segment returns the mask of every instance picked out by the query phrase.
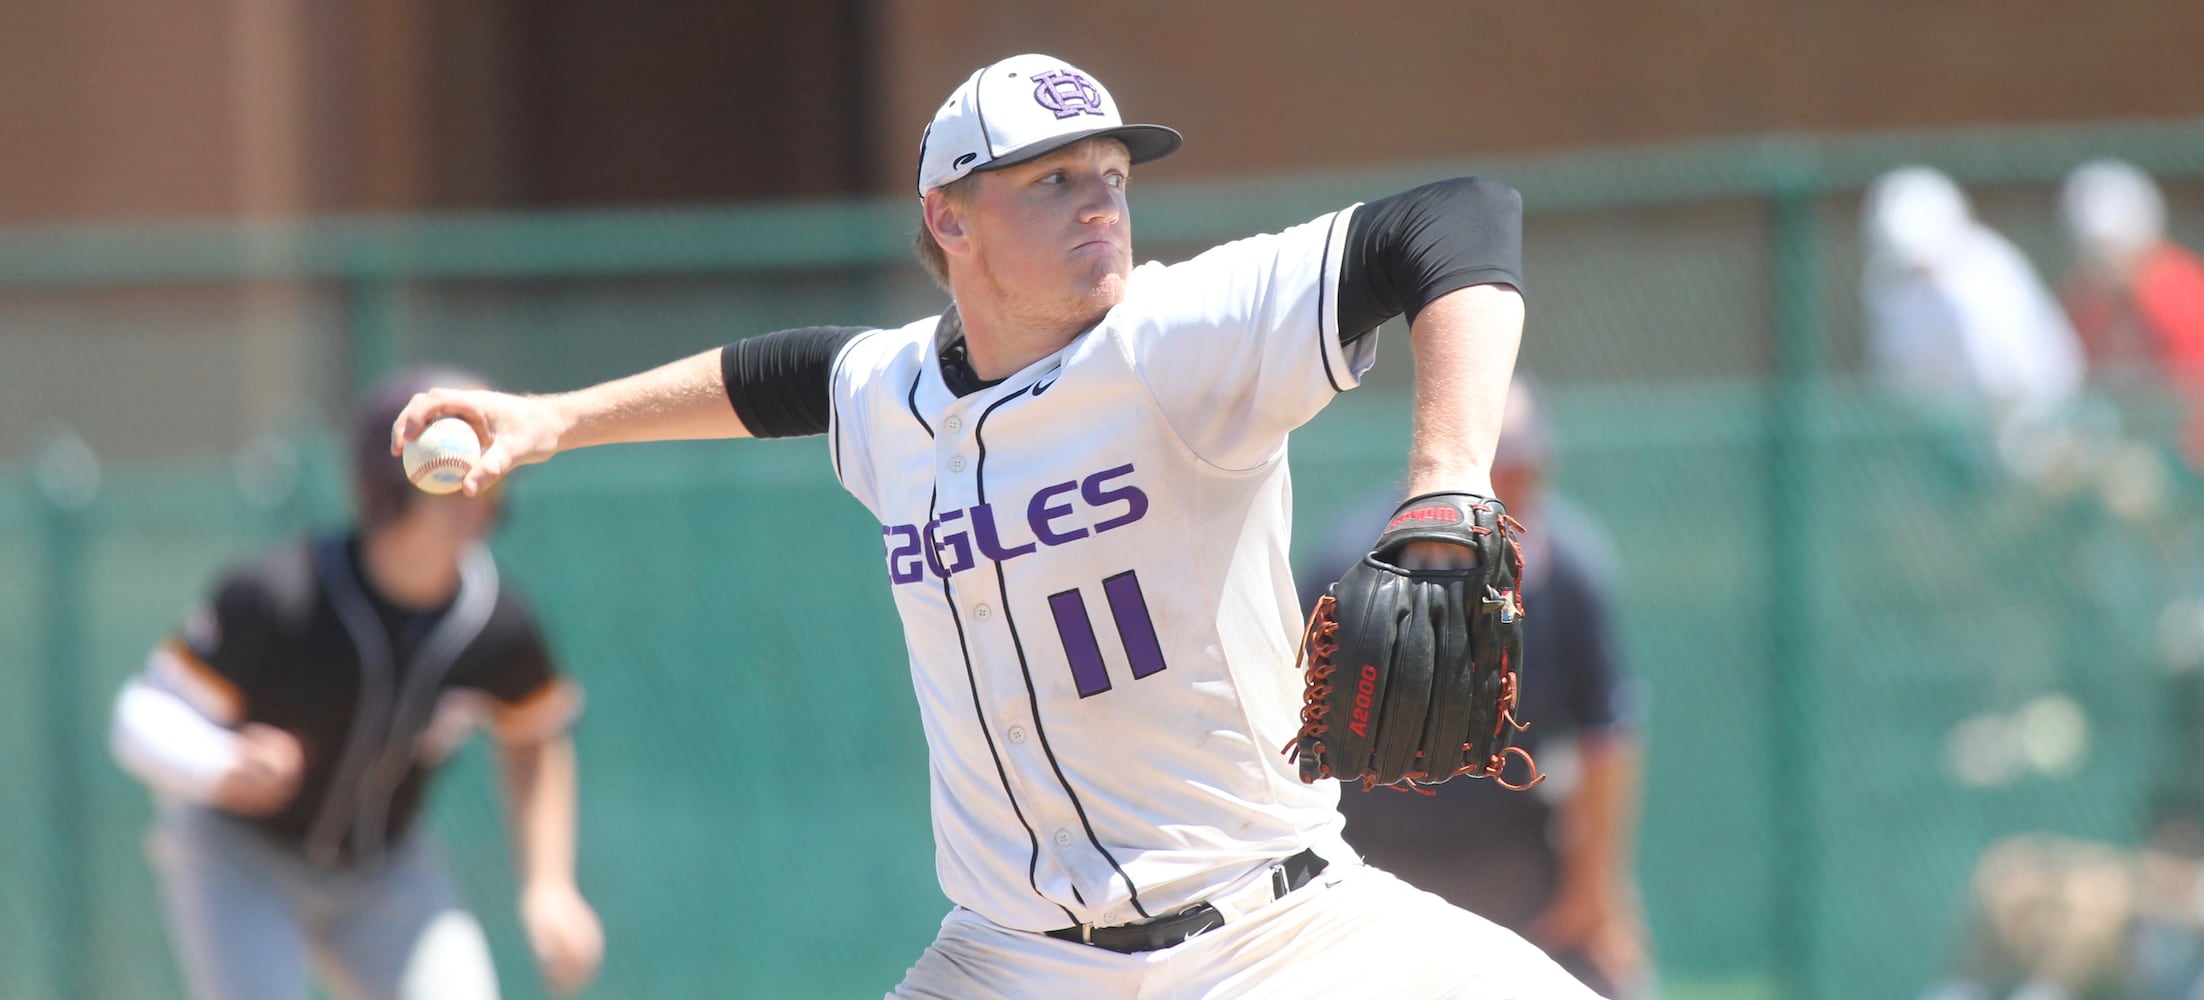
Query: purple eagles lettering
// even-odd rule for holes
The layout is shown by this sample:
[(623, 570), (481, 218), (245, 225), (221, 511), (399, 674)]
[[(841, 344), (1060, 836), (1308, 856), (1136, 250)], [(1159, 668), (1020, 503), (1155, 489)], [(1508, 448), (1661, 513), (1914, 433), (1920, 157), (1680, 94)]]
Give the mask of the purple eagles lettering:
[(1120, 481), (1135, 471), (1130, 463), (1079, 478), (1049, 485), (1035, 492), (1024, 506), (1028, 540), (1006, 546), (993, 504), (943, 512), (925, 524), (883, 525), (889, 576), (895, 585), (919, 582), (930, 574), (944, 579), (975, 566), (979, 557), (1000, 563), (1033, 553), (1041, 547), (1056, 547), (1139, 521), (1149, 512), (1149, 498), (1136, 484)]
[(1037, 103), (1053, 112), (1058, 119), (1070, 118), (1082, 113), (1101, 116), (1106, 114), (1098, 88), (1082, 74), (1064, 69), (1059, 69), (1033, 77), (1036, 82), (1034, 97)]

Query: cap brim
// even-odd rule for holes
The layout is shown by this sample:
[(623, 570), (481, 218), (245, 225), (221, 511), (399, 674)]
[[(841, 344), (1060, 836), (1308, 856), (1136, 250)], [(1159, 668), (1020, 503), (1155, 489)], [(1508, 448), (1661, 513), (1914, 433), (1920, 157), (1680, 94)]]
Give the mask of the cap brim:
[(1132, 124), (1054, 135), (1043, 141), (996, 157), (984, 165), (973, 169), (974, 173), (996, 170), (1032, 160), (1076, 142), (1095, 137), (1117, 138), (1127, 147), (1132, 164), (1141, 164), (1165, 157), (1177, 151), (1183, 143), (1183, 135), (1170, 127), (1148, 124)]

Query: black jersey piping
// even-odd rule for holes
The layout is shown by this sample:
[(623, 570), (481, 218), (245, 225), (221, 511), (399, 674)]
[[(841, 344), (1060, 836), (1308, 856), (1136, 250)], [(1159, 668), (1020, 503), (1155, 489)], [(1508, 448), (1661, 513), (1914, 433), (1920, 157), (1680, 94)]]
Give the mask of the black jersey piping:
[[(1346, 392), (1334, 374), (1330, 349), (1333, 344), (1338, 343), (1341, 330), (1336, 316), (1330, 316), (1329, 310), (1337, 309), (1335, 285), (1345, 279), (1345, 260), (1341, 261), (1340, 272), (1336, 281), (1327, 281), (1331, 258), (1333, 242), (1340, 234), (1340, 220), (1336, 214), (1327, 229), (1324, 251), (1319, 263), (1318, 288), (1319, 295), (1317, 328), (1318, 332), (1317, 345), (1320, 352), (1320, 361), (1327, 379), (1336, 394)], [(1332, 329), (1326, 330), (1328, 315)], [(1344, 360), (1344, 343), (1341, 354)]]
[[(967, 639), (948, 578), (942, 578), (943, 597), (956, 632), (979, 729), (987, 745), (1006, 799), (1028, 837), (1029, 847), (1028, 884), (1036, 896), (1061, 909), (1072, 923), (1079, 923), (1078, 918), (1070, 909), (1046, 896), (1038, 886), (1039, 838), (1030, 821), (1025, 817), (1009, 781), (1006, 766), (992, 736)], [(933, 438), (932, 428), (920, 414), (914, 399), (925, 370), (923, 363), (912, 383), (907, 399), (908, 408), (915, 421)], [(937, 489), (930, 493), (927, 511), (929, 524), (936, 515)], [(935, 563), (934, 552), (921, 552), (929, 568)], [(932, 539), (922, 533), (920, 545), (932, 545)]]
[(341, 860), (346, 829), (359, 801), (357, 790), (375, 756), (369, 744), (387, 723), (391, 707), (394, 663), (383, 629), (352, 574), (344, 536), (335, 536), (315, 544), (312, 561), (330, 603), (353, 644), (361, 666), (359, 699), (338, 765), (324, 793), (324, 802), (307, 829), (302, 848), (309, 859), (323, 865), (333, 865)]
[[(926, 432), (931, 439), (934, 435), (933, 430), (920, 413), (919, 409), (916, 404), (916, 395), (925, 374), (925, 366), (923, 361), (914, 375), (906, 399), (908, 410), (914, 419)], [(929, 517), (933, 513), (929, 508)]]
[(364, 806), (354, 818), (354, 837), (365, 855), (379, 855), (388, 847), (385, 829), (390, 803), (412, 767), (415, 740), (427, 724), (442, 689), (442, 681), (468, 646), (482, 634), (496, 606), (500, 578), (486, 550), (473, 548), (462, 557), (459, 593), (450, 609), (410, 661), (396, 699), (392, 723), (380, 758), (368, 773), (362, 792)]
[[(1000, 560), (992, 560), (995, 564), (1004, 622), (1010, 633), (1031, 708), (1035, 734), (1061, 789), (1069, 799), (1090, 844), (1103, 858), (1128, 888), (1130, 905), (1143, 920), (1152, 917), (1140, 899), (1137, 886), (1111, 852), (1102, 845), (1080, 798), (1064, 774), (1046, 732), (1029, 662), (1024, 652), (1007, 588), (1007, 577)], [(1033, 386), (1029, 384), (987, 406), (982, 412), (974, 428), (977, 458), (975, 465), (975, 490), (978, 503), (986, 503), (984, 471), (987, 452), (984, 436), (985, 423), (998, 408), (1029, 393)]]
[(830, 408), (830, 455), (837, 482), (846, 489), (849, 485), (843, 473), (841, 430), (842, 419), (836, 394), (831, 390), (836, 376), (830, 374), (829, 404)]
[[(1039, 838), (1031, 822), (1025, 817), (1009, 781), (1006, 766), (992, 736), (991, 724), (987, 718), (968, 643), (949, 580), (946, 576), (942, 580), (943, 597), (948, 604), (949, 615), (956, 630), (979, 729), (986, 742), (1005, 796), (1020, 824), (1027, 834), (1029, 847), (1028, 882), (1034, 894), (1062, 910), (1068, 920), (1075, 924), (1081, 922), (1070, 909), (1047, 897), (1038, 886)], [(934, 515), (933, 506), (938, 500), (938, 492), (929, 500), (929, 521)], [(928, 544), (928, 540), (921, 538), (921, 544)]]
[(859, 334), (845, 343), (830, 366), (826, 389), (829, 403), (831, 446), (831, 458), (837, 481), (847, 489), (848, 483), (843, 471), (842, 442), (842, 429), (843, 418), (840, 411), (840, 395), (836, 390), (847, 360), (856, 343), (868, 334)]

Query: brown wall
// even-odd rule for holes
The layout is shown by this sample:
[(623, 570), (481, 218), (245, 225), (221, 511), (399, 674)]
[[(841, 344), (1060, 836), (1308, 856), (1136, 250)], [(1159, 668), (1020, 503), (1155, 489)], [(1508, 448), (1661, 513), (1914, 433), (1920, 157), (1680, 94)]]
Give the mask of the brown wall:
[(856, 0), (741, 4), (706, 2), (618, 4), (411, 0), (223, 0), (177, 5), (108, 0), (0, 0), (0, 224), (687, 201), (847, 194), (863, 190), (871, 132), (858, 123), (875, 78), (862, 52), (868, 31)]
[[(1035, 4), (1014, 0), (882, 0), (882, 24), (892, 78), (908, 82), (888, 95), (897, 121), (914, 139), (935, 102), (973, 68), (1001, 54), (1035, 49), (1062, 56), (1104, 78), (1130, 115), (1162, 119), (1189, 133), (1185, 153), (1156, 170), (1182, 176), (1381, 163), (1395, 160), (1574, 148), (1784, 130), (1849, 130), (2204, 114), (2204, 7), (2192, 0), (1926, 0), (1423, 0), (1346, 4), (1317, 0), (1273, 0), (1264, 4), (1137, 0), (1106, 4)], [(900, 165), (886, 165), (879, 183), (900, 180)]]
[(0, 222), (742, 200), (902, 190), (927, 113), (976, 65), (1021, 50), (1052, 51), (1102, 76), (1132, 114), (1166, 121), (1189, 133), (1187, 152), (1155, 168), (1164, 178), (1264, 172), (1763, 132), (2204, 115), (2204, 13), (2193, 0), (1667, 0), (1418, 0), (1350, 5), (1318, 0), (1042, 4), (1021, 0), (820, 0), (813, 2), (530, 3), (525, 0), (222, 0), (181, 6), (105, 0), (3, 0), (9, 30), (0, 36)]
[(798, 3), (580, 3), (549, 5), (513, 3), (531, 13), (510, 17), (522, 63), (516, 81), (521, 129), (518, 201), (529, 204), (662, 202), (765, 195), (810, 197), (852, 193), (863, 186), (867, 133), (852, 121), (873, 81), (856, 3), (809, 0)]
[(232, 19), (221, 15), (129, 17), (121, 0), (93, 0), (87, 3), (9, 2), (0, 41), (0, 222), (91, 217), (141, 217), (237, 208), (241, 151), (235, 65), (241, 27)]

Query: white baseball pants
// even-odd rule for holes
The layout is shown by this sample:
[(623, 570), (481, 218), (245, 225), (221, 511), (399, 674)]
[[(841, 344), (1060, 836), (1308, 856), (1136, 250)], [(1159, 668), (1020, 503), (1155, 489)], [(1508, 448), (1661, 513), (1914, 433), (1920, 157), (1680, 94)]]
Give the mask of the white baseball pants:
[(1336, 864), (1306, 886), (1223, 926), (1163, 951), (1126, 954), (998, 926), (961, 907), (948, 914), (937, 937), (890, 996), (891, 1000), (1347, 1000), (1442, 1000), (1598, 1000), (1597, 996), (1530, 943), (1510, 931), (1367, 865)]

